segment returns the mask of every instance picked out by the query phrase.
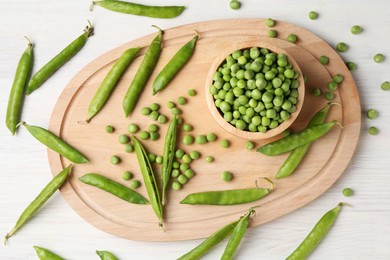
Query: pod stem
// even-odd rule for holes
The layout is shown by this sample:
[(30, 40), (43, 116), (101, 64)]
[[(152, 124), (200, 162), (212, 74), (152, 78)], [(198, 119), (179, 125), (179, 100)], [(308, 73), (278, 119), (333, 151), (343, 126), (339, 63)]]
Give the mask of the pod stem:
[(200, 39), (200, 37), (197, 31), (195, 29), (194, 31), (195, 35), (194, 38)]
[(341, 104), (336, 102), (328, 102), (327, 105), (330, 106), (336, 105), (340, 107), (341, 107)]
[(92, 12), (95, 5), (97, 1), (92, 1), (89, 7), (89, 11)]
[(152, 27), (157, 28), (163, 35), (164, 32), (161, 28), (155, 25), (152, 25)]
[(92, 24), (89, 20), (87, 20), (88, 24), (84, 30), (84, 34), (85, 33), (87, 37), (93, 36), (94, 32), (94, 28)]
[(342, 124), (336, 120), (333, 120), (332, 122), (337, 125), (342, 129), (344, 128)]
[[(273, 191), (275, 187), (275, 186), (274, 182), (269, 179), (270, 178), (265, 177), (261, 177), (260, 179), (265, 180), (269, 183), (271, 184), (271, 188), (267, 190), (272, 191)], [(256, 180), (255, 183), (257, 189), (260, 189), (258, 185), (258, 180)]]
[(28, 41), (28, 46), (33, 47), (33, 42), (26, 36), (23, 37)]
[(23, 121), (19, 122), (16, 126), (17, 129), (20, 125), (24, 125), (27, 123)]

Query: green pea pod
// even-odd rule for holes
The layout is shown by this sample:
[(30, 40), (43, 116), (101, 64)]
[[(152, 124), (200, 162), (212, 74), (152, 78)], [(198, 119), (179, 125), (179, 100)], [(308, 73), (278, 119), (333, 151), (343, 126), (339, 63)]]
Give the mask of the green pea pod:
[(170, 178), (174, 160), (175, 160), (175, 152), (177, 136), (177, 126), (179, 122), (179, 117), (175, 116), (176, 117), (173, 117), (170, 123), (166, 134), (164, 147), (162, 167), (162, 205), (165, 205), (166, 197), (166, 192)]
[(43, 144), (71, 161), (75, 163), (85, 163), (89, 162), (87, 158), (74, 148), (49, 131), (40, 127), (36, 126), (29, 125), (25, 122), (21, 122), (22, 125), (26, 127), (26, 128), (31, 134), (34, 137)]
[(175, 76), (185, 65), (190, 59), (194, 52), (196, 43), (199, 37), (197, 33), (192, 40), (187, 43), (183, 46), (180, 49), (174, 56), (167, 64), (158, 75), (154, 81), (153, 86), (153, 95), (160, 91), (164, 89), (168, 84)]
[(151, 6), (121, 1), (113, 0), (103, 0), (99, 1), (92, 1), (92, 4), (90, 8), (91, 12), (94, 5), (97, 5), (109, 10), (123, 13), (156, 18), (173, 18), (178, 16), (184, 11), (185, 7), (183, 6)]
[(33, 246), (40, 260), (63, 260), (65, 259), (52, 252), (47, 249), (41, 247), (35, 246)]
[(155, 213), (159, 220), (160, 227), (163, 227), (162, 220), (163, 222), (163, 217), (162, 204), (159, 190), (158, 186), (153, 169), (151, 165), (147, 154), (144, 148), (137, 138), (133, 136), (132, 139), (137, 158), (141, 171), (150, 202)]
[(23, 102), (25, 87), (29, 76), (31, 72), (33, 60), (33, 45), (31, 41), (26, 37), (29, 43), (27, 48), (20, 58), (14, 78), (13, 84), (10, 92), (6, 116), (6, 125), (13, 135), (15, 134), (17, 127), (16, 127), (20, 120), (21, 111), (23, 106)]
[(86, 43), (89, 37), (93, 35), (93, 27), (89, 21), (89, 25), (85, 28), (84, 33), (71, 43), (65, 48), (57, 55), (45, 65), (36, 73), (33, 76), (30, 80), (28, 84), (26, 94), (29, 95), (37, 89), (49, 78), (70, 59), (79, 52)]
[(107, 251), (100, 251), (96, 250), (97, 255), (99, 256), (101, 260), (118, 260), (118, 258), (116, 256), (111, 253)]
[(248, 227), (250, 216), (256, 212), (251, 208), (241, 219), (238, 223), (234, 229), (232, 234), (228, 242), (221, 258), (221, 260), (231, 260), (236, 252), (241, 241), (245, 234)]
[(181, 204), (199, 205), (197, 204), (205, 205), (235, 205), (247, 203), (251, 202), (256, 201), (268, 195), (274, 189), (274, 185), (272, 181), (267, 178), (263, 178), (272, 184), (272, 188), (258, 188), (240, 189), (230, 190), (210, 191), (194, 193), (190, 194), (183, 199), (180, 203)]
[(129, 65), (133, 61), (140, 49), (140, 47), (135, 48), (131, 48), (125, 51), (121, 56), (115, 63), (104, 79), (91, 101), (88, 109), (87, 122), (89, 122), (103, 107), (114, 90), (117, 84)]
[(108, 192), (128, 202), (136, 204), (148, 204), (148, 200), (140, 194), (133, 190), (121, 184), (101, 175), (93, 173), (89, 173), (80, 177), (79, 180), (86, 184), (93, 186)]
[(231, 234), (234, 229), (238, 223), (240, 221), (238, 220), (236, 221), (231, 223), (223, 227), (214, 233), (204, 241), (196, 247), (189, 252), (177, 259), (180, 260), (196, 260), (203, 256), (205, 254), (212, 248), (223, 240), (230, 234)]
[(343, 203), (339, 203), (336, 207), (329, 211), (319, 220), (311, 231), (301, 244), (297, 248), (293, 253), (286, 258), (286, 260), (302, 260), (307, 258), (315, 249), (327, 234), (335, 222), (341, 210)]
[(155, 27), (159, 29), (159, 33), (154, 39), (148, 48), (140, 65), (128, 89), (123, 102), (123, 108), (127, 118), (133, 111), (141, 93), (144, 88), (154, 69), (156, 65), (160, 55), (162, 47), (162, 39), (163, 31), (155, 26)]
[(309, 127), (299, 132), (295, 133), (283, 138), (276, 141), (272, 142), (257, 149), (257, 152), (260, 152), (266, 155), (271, 156), (282, 154), (293, 150), (298, 147), (312, 142), (318, 139), (323, 136), (331, 130), (336, 123), (341, 126), (339, 122), (335, 121), (331, 122), (325, 123)]
[(16, 223), (12, 230), (5, 236), (5, 243), (7, 242), (8, 238), (12, 236), (32, 218), (45, 203), (63, 184), (66, 180), (71, 170), (72, 165), (70, 165), (62, 171), (51, 180), (44, 188), (39, 194), (27, 207), (22, 213)]
[[(280, 168), (275, 176), (276, 179), (287, 177), (291, 175), (295, 170), (298, 166), (306, 154), (310, 146), (310, 143), (303, 145), (292, 150), (289, 156)], [(307, 127), (311, 127), (316, 125), (323, 124), (327, 116), (332, 105), (338, 104), (336, 103), (335, 103), (329, 102), (326, 106), (316, 113), (309, 122), (307, 126)]]

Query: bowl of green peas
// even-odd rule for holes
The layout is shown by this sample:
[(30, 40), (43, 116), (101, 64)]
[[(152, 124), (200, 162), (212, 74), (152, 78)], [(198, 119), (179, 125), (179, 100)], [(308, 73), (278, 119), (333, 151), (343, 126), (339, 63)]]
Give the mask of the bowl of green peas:
[(210, 112), (219, 125), (228, 132), (236, 136), (252, 140), (271, 138), (283, 132), (294, 122), (301, 110), (304, 101), (305, 87), (302, 73), (296, 61), (283, 49), (277, 46), (270, 41), (254, 42), (249, 41), (241, 44), (233, 44), (222, 50), (221, 55), (216, 58), (210, 69), (206, 83), (206, 99)]

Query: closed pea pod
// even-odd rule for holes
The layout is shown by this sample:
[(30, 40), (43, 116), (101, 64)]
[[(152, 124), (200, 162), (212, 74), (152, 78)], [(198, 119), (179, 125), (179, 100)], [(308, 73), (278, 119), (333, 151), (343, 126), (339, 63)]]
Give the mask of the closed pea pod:
[(75, 163), (85, 163), (89, 162), (87, 158), (82, 154), (74, 148), (62, 140), (57, 136), (51, 132), (47, 130), (37, 126), (29, 125), (24, 122), (19, 123), (26, 127), (26, 128), (31, 134), (34, 137), (43, 144), (71, 161)]
[(190, 59), (194, 52), (196, 43), (199, 37), (197, 33), (192, 40), (187, 43), (183, 46), (180, 49), (174, 56), (167, 64), (158, 75), (154, 81), (153, 86), (153, 95), (160, 91), (164, 89), (168, 84), (175, 76), (185, 65)]
[(128, 2), (113, 0), (102, 0), (100, 1), (92, 1), (92, 4), (90, 8), (91, 12), (94, 5), (97, 5), (109, 10), (123, 13), (156, 18), (173, 18), (178, 16), (184, 11), (185, 7), (183, 6), (154, 6), (144, 5)]
[(27, 207), (22, 213), (16, 223), (12, 230), (5, 236), (5, 244), (7, 241), (7, 239), (13, 235), (31, 219), (45, 203), (63, 184), (66, 180), (71, 170), (72, 165), (70, 165), (62, 171), (51, 180), (42, 190), (39, 194)]
[(173, 167), (173, 163), (175, 159), (175, 152), (177, 136), (177, 128), (179, 120), (178, 116), (175, 116), (171, 121), (171, 123), (170, 123), (166, 134), (164, 147), (162, 167), (162, 205), (164, 205), (166, 200), (166, 192), (171, 174), (172, 169)]
[(137, 158), (143, 178), (148, 195), (151, 205), (155, 213), (159, 220), (160, 227), (164, 227), (162, 223), (163, 219), (162, 203), (158, 186), (154, 172), (149, 160), (148, 155), (145, 150), (141, 143), (139, 142), (137, 138), (133, 136), (132, 139), (134, 146)]
[(271, 188), (260, 188), (236, 189), (232, 190), (210, 191), (194, 193), (190, 194), (183, 199), (179, 204), (202, 205), (235, 205), (247, 203), (251, 202), (256, 201), (266, 196), (274, 190), (274, 183), (267, 178), (262, 178), (273, 185)]
[(240, 220), (237, 220), (223, 227), (214, 233), (204, 241), (196, 247), (189, 252), (177, 259), (180, 260), (196, 260), (203, 256), (205, 254), (213, 247), (219, 243), (224, 239), (230, 234), (231, 234), (234, 229), (239, 221)]
[(128, 202), (136, 204), (148, 204), (148, 200), (138, 193), (131, 189), (127, 188), (127, 187), (108, 178), (98, 174), (94, 173), (89, 173), (79, 177), (79, 180), (86, 184), (93, 186), (108, 192)]
[(132, 113), (141, 93), (144, 88), (154, 69), (156, 65), (161, 52), (162, 46), (162, 38), (163, 32), (159, 27), (153, 26), (159, 29), (159, 33), (154, 39), (148, 48), (140, 65), (128, 89), (123, 102), (123, 107), (126, 118)]
[(256, 212), (251, 207), (248, 212), (243, 216), (234, 229), (232, 234), (225, 249), (221, 258), (221, 260), (231, 260), (236, 252), (240, 243), (246, 232), (249, 224), (250, 216)]
[[(283, 164), (279, 169), (275, 176), (275, 178), (282, 178), (290, 176), (295, 170), (298, 166), (306, 154), (310, 146), (310, 143), (303, 145), (292, 150), (289, 156)], [(327, 116), (332, 105), (339, 104), (330, 102), (323, 108), (314, 115), (309, 122), (307, 126), (309, 127), (324, 123), (325, 120)]]
[(286, 258), (286, 260), (297, 260), (306, 259), (310, 255), (323, 239), (327, 234), (335, 222), (339, 214), (344, 203), (340, 203), (336, 207), (329, 211), (319, 220), (311, 231), (301, 244), (297, 248), (293, 253)]
[(140, 49), (140, 47), (135, 48), (131, 48), (125, 51), (119, 58), (108, 73), (99, 87), (89, 105), (87, 118), (87, 122), (89, 122), (103, 107), (107, 101), (117, 84), (129, 65), (133, 61)]
[(45, 65), (36, 73), (33, 76), (30, 80), (28, 84), (26, 94), (28, 95), (37, 89), (51, 76), (61, 67), (76, 54), (79, 52), (86, 43), (89, 37), (93, 35), (93, 27), (89, 21), (89, 25), (85, 28), (84, 33), (71, 43), (65, 48), (57, 55)]
[(35, 249), (37, 255), (40, 260), (63, 260), (65, 259), (61, 257), (47, 249), (41, 247), (35, 246), (32, 247)]
[(10, 93), (8, 103), (6, 117), (6, 125), (13, 135), (15, 134), (17, 127), (16, 127), (20, 120), (25, 88), (28, 78), (31, 72), (33, 56), (33, 44), (26, 38), (29, 42), (27, 48), (19, 60), (13, 83)]
[(257, 152), (260, 152), (266, 155), (272, 156), (282, 154), (293, 150), (298, 147), (309, 143), (314, 141), (318, 139), (330, 131), (335, 124), (337, 124), (341, 126), (340, 123), (335, 120), (334, 121), (313, 126), (307, 128), (299, 132), (295, 133), (283, 138), (276, 141), (272, 142), (257, 149)]
[(101, 260), (118, 260), (118, 258), (110, 252), (106, 251), (100, 251), (96, 250), (96, 254), (99, 256)]

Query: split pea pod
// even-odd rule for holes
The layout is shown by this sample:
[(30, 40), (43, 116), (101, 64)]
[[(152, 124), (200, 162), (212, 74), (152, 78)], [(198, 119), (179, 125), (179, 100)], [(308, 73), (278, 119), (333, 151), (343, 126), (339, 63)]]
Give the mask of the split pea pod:
[(205, 254), (212, 248), (223, 240), (230, 234), (231, 234), (234, 229), (237, 225), (239, 221), (238, 219), (237, 221), (230, 223), (227, 225), (218, 230), (196, 247), (184, 255), (177, 259), (178, 260), (196, 260), (203, 256)]
[(128, 89), (123, 102), (123, 108), (127, 118), (133, 111), (141, 93), (144, 88), (154, 69), (156, 65), (160, 55), (162, 47), (162, 39), (163, 31), (155, 26), (159, 31), (158, 35), (154, 39), (148, 48), (140, 65)]
[(27, 207), (22, 213), (16, 223), (12, 230), (5, 236), (5, 243), (7, 242), (8, 238), (15, 234), (18, 230), (24, 226), (38, 211), (46, 202), (63, 184), (66, 180), (71, 170), (72, 165), (70, 165), (62, 171), (51, 180), (43, 189), (39, 194)]
[(311, 231), (301, 244), (297, 248), (293, 253), (286, 258), (286, 260), (302, 260), (307, 258), (315, 249), (327, 234), (335, 222), (340, 212), (342, 207), (344, 204), (340, 202), (336, 207), (329, 211), (319, 220)]
[(128, 2), (113, 0), (102, 0), (100, 1), (92, 1), (92, 4), (90, 8), (91, 12), (94, 5), (97, 5), (109, 10), (128, 14), (158, 18), (173, 18), (178, 16), (184, 11), (185, 7), (183, 6), (154, 6), (144, 5)]
[(153, 86), (153, 95), (160, 91), (164, 89), (168, 84), (175, 76), (185, 65), (190, 59), (194, 52), (196, 43), (199, 37), (197, 33), (192, 40), (187, 43), (183, 46), (180, 49), (174, 56), (167, 64), (158, 75), (154, 81)]
[(140, 168), (143, 178), (149, 199), (152, 207), (156, 215), (159, 220), (160, 227), (163, 227), (162, 220), (163, 222), (163, 215), (162, 204), (159, 190), (155, 175), (147, 154), (142, 144), (138, 140), (137, 138), (133, 136), (132, 139), (135, 151)]
[(101, 260), (118, 260), (118, 258), (114, 255), (111, 253), (107, 251), (100, 251), (96, 250), (96, 254), (100, 257)]
[(236, 252), (240, 243), (246, 232), (249, 224), (249, 222), (251, 215), (255, 213), (255, 212), (251, 207), (248, 212), (244, 215), (235, 227), (221, 258), (221, 260), (231, 260)]
[(89, 173), (80, 177), (79, 180), (86, 184), (96, 187), (112, 194), (115, 196), (120, 198), (128, 202), (136, 204), (148, 204), (148, 200), (140, 194), (133, 190), (121, 184), (101, 175), (94, 173)]
[[(275, 178), (282, 178), (290, 176), (295, 170), (298, 166), (306, 154), (310, 146), (310, 143), (303, 145), (292, 150), (289, 156), (283, 164), (278, 171), (275, 176)], [(312, 117), (307, 126), (307, 127), (311, 127), (316, 125), (323, 124), (327, 116), (332, 105), (338, 104), (329, 102), (326, 106), (319, 111)]]
[(43, 144), (66, 158), (75, 163), (85, 163), (89, 162), (87, 158), (77, 150), (62, 140), (57, 136), (51, 132), (43, 128), (37, 126), (29, 125), (24, 122), (20, 122), (29, 131), (31, 135)]
[(17, 127), (16, 127), (20, 120), (21, 111), (23, 106), (24, 93), (28, 78), (31, 72), (33, 60), (33, 45), (31, 41), (26, 37), (28, 41), (28, 46), (22, 55), (19, 61), (14, 78), (13, 84), (10, 92), (7, 109), (6, 118), (6, 125), (13, 135), (15, 134)]
[(35, 249), (35, 250), (39, 259), (42, 260), (63, 260), (65, 259), (61, 257), (47, 249), (41, 247), (35, 246), (32, 247)]
[(166, 192), (170, 178), (174, 160), (175, 160), (175, 152), (177, 136), (177, 128), (179, 120), (179, 117), (175, 116), (176, 117), (173, 117), (170, 123), (166, 134), (164, 147), (162, 167), (162, 205), (164, 205), (166, 200)]
[(119, 58), (108, 73), (99, 87), (89, 105), (87, 117), (87, 122), (89, 122), (103, 107), (114, 90), (117, 84), (129, 65), (133, 61), (140, 49), (140, 47), (135, 48), (131, 48), (125, 51)]
[(86, 43), (89, 37), (93, 35), (93, 27), (89, 21), (89, 25), (84, 29), (84, 33), (71, 43), (45, 65), (36, 73), (33, 76), (30, 80), (28, 84), (26, 94), (29, 95), (37, 89), (50, 77), (69, 60), (75, 55), (79, 52)]
[(313, 126), (307, 128), (303, 130), (263, 146), (257, 149), (257, 152), (260, 152), (266, 155), (271, 156), (282, 154), (293, 150), (298, 147), (312, 142), (318, 139), (323, 136), (331, 130), (336, 123), (341, 126), (340, 123), (334, 120), (334, 121)]
[(232, 190), (210, 191), (194, 193), (190, 194), (183, 199), (179, 204), (202, 205), (235, 205), (247, 203), (251, 202), (256, 201), (266, 196), (273, 191), (274, 187), (274, 183), (267, 178), (263, 178), (268, 182), (272, 184), (272, 188), (258, 188), (238, 189)]

